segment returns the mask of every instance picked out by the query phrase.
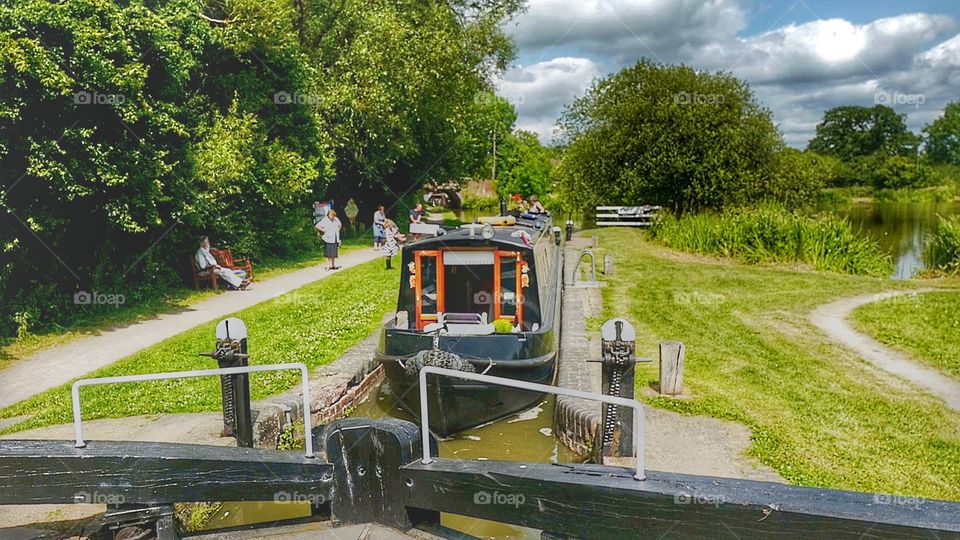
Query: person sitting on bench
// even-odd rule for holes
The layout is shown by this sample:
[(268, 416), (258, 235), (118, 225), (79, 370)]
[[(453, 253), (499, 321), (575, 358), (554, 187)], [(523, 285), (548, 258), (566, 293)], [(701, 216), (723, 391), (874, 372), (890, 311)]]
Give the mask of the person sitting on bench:
[(226, 282), (235, 289), (244, 290), (250, 285), (250, 280), (246, 278), (246, 273), (241, 270), (234, 270), (220, 266), (213, 255), (210, 251), (210, 243), (208, 237), (205, 236), (200, 239), (200, 246), (195, 256), (197, 267), (201, 272), (201, 274), (207, 274), (212, 271), (221, 279)]

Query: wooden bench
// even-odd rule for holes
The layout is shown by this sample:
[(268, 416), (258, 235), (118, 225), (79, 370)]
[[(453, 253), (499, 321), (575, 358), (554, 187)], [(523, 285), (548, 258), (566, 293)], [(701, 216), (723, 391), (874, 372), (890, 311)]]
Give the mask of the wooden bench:
[(223, 249), (212, 249), (210, 250), (220, 266), (234, 270), (242, 270), (246, 272), (246, 279), (253, 281), (254, 274), (251, 262), (248, 257), (238, 258), (235, 259), (230, 248)]
[(195, 290), (200, 290), (203, 283), (209, 282), (212, 289), (217, 290), (218, 288), (218, 277), (214, 272), (208, 271), (204, 274), (198, 267), (195, 255), (191, 255), (190, 259), (194, 282), (195, 286)]
[[(221, 249), (222, 250), (213, 249), (209, 250), (216, 260), (219, 266), (233, 270), (244, 270), (246, 273), (246, 279), (253, 281), (253, 273), (252, 264), (248, 257), (234, 259), (231, 248)], [(200, 290), (202, 285), (208, 282), (213, 290), (217, 290), (219, 287), (218, 276), (213, 272), (205, 272), (199, 269), (195, 255), (191, 257), (191, 267), (196, 291)]]

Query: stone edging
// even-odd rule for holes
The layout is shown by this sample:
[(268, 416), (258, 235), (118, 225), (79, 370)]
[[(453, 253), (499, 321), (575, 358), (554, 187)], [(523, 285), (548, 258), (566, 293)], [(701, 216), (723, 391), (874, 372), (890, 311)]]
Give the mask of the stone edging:
[[(374, 361), (374, 352), (380, 338), (379, 329), (346, 351), (343, 356), (332, 363), (318, 368), (311, 375), (310, 391), (311, 419), (314, 427), (331, 422), (342, 417), (345, 412), (368, 397), (371, 391), (379, 386), (385, 378), (384, 370)], [(298, 387), (283, 394), (252, 404), (254, 420), (253, 433), (254, 446), (261, 448), (276, 448), (285, 427), (303, 419), (302, 393)]]
[[(587, 359), (600, 359), (599, 336), (589, 336), (586, 330), (586, 318), (600, 315), (602, 298), (598, 288), (574, 288), (566, 286), (567, 276), (574, 276), (580, 250), (590, 247), (589, 238), (574, 238), (565, 245), (564, 293), (561, 314), (561, 342), (558, 357), (557, 386), (565, 388), (601, 393), (600, 363), (588, 363)], [(563, 396), (557, 396), (554, 418), (554, 434), (564, 445), (582, 457), (592, 457), (595, 440), (600, 430), (601, 414), (601, 403)]]

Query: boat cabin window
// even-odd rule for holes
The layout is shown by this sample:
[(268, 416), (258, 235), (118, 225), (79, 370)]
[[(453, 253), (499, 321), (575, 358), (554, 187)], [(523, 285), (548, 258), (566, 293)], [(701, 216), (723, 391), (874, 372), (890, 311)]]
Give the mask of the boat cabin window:
[(523, 291), (521, 277), (525, 262), (520, 252), (485, 250), (445, 250), (416, 252), (411, 274), (411, 285), (415, 290), (417, 328), (422, 330), (433, 323), (441, 323), (463, 325), (482, 325), (492, 332), (489, 326), (499, 319), (523, 326)]

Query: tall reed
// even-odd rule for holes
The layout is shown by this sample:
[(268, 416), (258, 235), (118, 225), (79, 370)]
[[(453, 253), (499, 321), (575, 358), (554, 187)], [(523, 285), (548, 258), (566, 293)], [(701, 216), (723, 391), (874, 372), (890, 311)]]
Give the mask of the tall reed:
[(960, 273), (960, 216), (953, 216), (948, 218), (940, 217), (939, 227), (937, 232), (930, 237), (925, 244), (924, 253), (925, 262), (928, 268), (954, 274)]
[(830, 215), (813, 217), (796, 214), (775, 206), (761, 206), (726, 211), (722, 213), (687, 214), (680, 218), (668, 217), (658, 220), (651, 229), (652, 238), (667, 246), (686, 251), (732, 257), (751, 263), (800, 263), (807, 264), (818, 270), (873, 276), (889, 276), (892, 271), (891, 258), (885, 254), (876, 242), (856, 232), (847, 220)]

